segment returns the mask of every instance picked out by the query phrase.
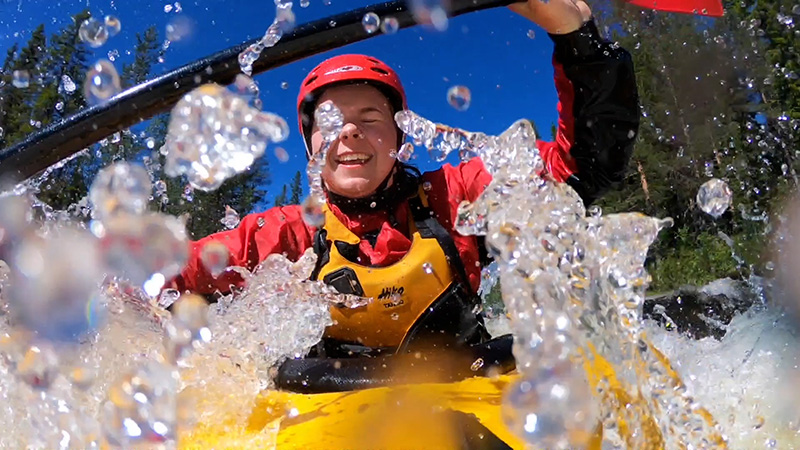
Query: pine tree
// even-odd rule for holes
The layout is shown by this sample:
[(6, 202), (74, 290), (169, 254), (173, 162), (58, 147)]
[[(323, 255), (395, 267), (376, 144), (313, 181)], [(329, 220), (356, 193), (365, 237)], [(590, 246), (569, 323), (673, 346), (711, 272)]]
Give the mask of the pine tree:
[[(64, 118), (87, 106), (81, 90), (88, 67), (89, 49), (81, 40), (78, 33), (81, 23), (91, 16), (87, 9), (72, 17), (73, 21), (62, 30), (51, 37), (51, 43), (48, 53), (48, 57), (52, 65), (51, 79), (53, 86), (57, 86), (61, 107), (52, 112), (53, 120)], [(69, 91), (74, 85), (74, 91)]]
[(292, 181), (290, 189), (291, 193), (291, 197), (289, 199), (288, 204), (300, 204), (303, 193), (303, 188), (301, 182), (302, 180), (300, 171), (297, 171)]
[(288, 187), (285, 183), (282, 188), (281, 193), (275, 197), (273, 205), (276, 207), (286, 206), (287, 202), (287, 189)]
[(8, 145), (7, 134), (11, 130), (9, 123), (10, 111), (13, 99), (12, 100), (13, 93), (12, 89), (16, 89), (11, 85), (12, 77), (12, 69), (16, 59), (16, 54), (19, 48), (18, 44), (14, 43), (7, 51), (2, 70), (0, 90), (0, 148), (4, 148)]
[[(26, 103), (32, 105), (28, 123), (31, 127), (22, 129), (19, 139), (54, 121), (61, 119), (85, 106), (85, 101), (78, 86), (82, 85), (87, 67), (88, 48), (78, 37), (79, 24), (89, 16), (87, 10), (73, 16), (73, 22), (51, 37), (45, 45), (41, 45), (42, 38), (37, 37), (35, 77), (39, 82), (39, 88), (28, 90)], [(56, 209), (64, 209), (84, 196), (88, 188), (84, 169), (91, 158), (86, 155), (79, 155), (51, 174), (48, 180), (40, 188), (38, 198)], [(68, 92), (63, 82), (66, 75), (75, 86), (74, 92)], [(20, 54), (20, 58), (33, 58), (33, 53), (23, 50)], [(41, 25), (37, 30), (44, 36), (44, 29)], [(33, 81), (35, 73), (31, 73)]]
[(143, 33), (137, 33), (134, 60), (131, 64), (127, 64), (123, 66), (122, 84), (125, 88), (142, 83), (147, 80), (153, 66), (164, 53), (158, 42), (158, 33), (155, 26), (151, 26)]
[[(39, 25), (32, 33), (28, 42), (19, 52), (13, 63), (6, 62), (11, 68), (10, 73), (4, 71), (4, 96), (5, 109), (4, 132), (6, 145), (11, 145), (21, 140), (29, 134), (37, 129), (31, 122), (35, 123), (33, 114), (35, 101), (42, 88), (42, 63), (44, 59), (47, 45), (45, 33), (43, 25)], [(31, 79), (27, 88), (18, 88), (12, 85), (14, 70), (26, 71)]]

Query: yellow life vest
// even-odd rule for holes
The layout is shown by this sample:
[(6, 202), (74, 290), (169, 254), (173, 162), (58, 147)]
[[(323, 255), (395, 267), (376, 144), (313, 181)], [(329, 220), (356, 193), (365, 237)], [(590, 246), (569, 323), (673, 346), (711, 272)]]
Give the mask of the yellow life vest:
[(355, 262), (361, 238), (348, 229), (326, 205), (325, 210), (325, 225), (317, 234), (315, 248), (318, 254), (318, 261), (312, 279), (322, 280), (344, 294), (351, 294), (373, 299), (364, 306), (353, 308), (332, 306), (331, 313), (334, 324), (326, 329), (325, 338), (375, 349), (408, 350), (408, 343), (414, 338), (439, 334), (453, 334), (463, 341), (470, 341), (482, 328), (482, 323), (475, 311), (477, 296), (469, 292), (463, 265), (450, 235), (432, 215), (424, 191), (420, 188), (418, 194), (408, 200), (411, 211), (409, 228), (412, 242), (410, 249), (400, 261), (385, 267), (372, 267)]

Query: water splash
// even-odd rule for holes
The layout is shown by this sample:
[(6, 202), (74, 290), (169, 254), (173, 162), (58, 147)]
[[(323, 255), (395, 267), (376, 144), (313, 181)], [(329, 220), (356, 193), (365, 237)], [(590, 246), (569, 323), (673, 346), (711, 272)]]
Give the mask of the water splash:
[(288, 137), (288, 126), (285, 120), (279, 116), (259, 111), (249, 106), (246, 100), (218, 85), (208, 84), (198, 88), (186, 95), (173, 109), (165, 145), (167, 156), (165, 167), (166, 174), (173, 177), (185, 175), (193, 188), (208, 191), (218, 188), (224, 180), (249, 168), (257, 158), (263, 155), (268, 142), (279, 143)]
[(251, 45), (244, 51), (240, 54), (238, 59), (242, 72), (248, 75), (252, 75), (252, 66), (266, 48), (271, 48), (281, 39), (284, 33), (290, 31), (294, 26), (295, 16), (292, 10), (293, 1), (276, 0), (276, 16), (273, 22), (268, 28), (263, 37), (257, 42)]
[(105, 219), (124, 213), (136, 215), (142, 214), (146, 209), (152, 188), (149, 174), (142, 166), (121, 162), (103, 169), (97, 174), (89, 190), (89, 199), (93, 206), (94, 216), (100, 219)]
[(344, 123), (344, 116), (332, 101), (326, 101), (317, 106), (315, 113), (315, 124), (319, 128), (323, 141), (320, 149), (311, 156), (307, 168), (307, 174), (310, 186), (310, 193), (303, 203), (303, 215), (305, 222), (311, 226), (321, 226), (324, 222), (323, 206), (326, 201), (322, 176), (322, 172), (327, 160), (327, 153), (340, 134)]
[[(507, 424), (529, 443), (550, 448), (566, 448), (586, 445), (598, 416), (607, 427), (622, 421), (647, 432), (627, 434), (628, 445), (638, 449), (662, 436), (671, 444), (679, 442), (708, 447), (725, 446), (715, 428), (716, 424), (697, 403), (658, 351), (648, 343), (641, 324), (641, 313), (648, 277), (643, 266), (647, 249), (666, 222), (636, 214), (587, 216), (581, 199), (569, 186), (548, 180), (536, 144), (536, 138), (529, 121), (518, 121), (499, 137), (473, 133), (433, 123), (407, 110), (396, 114), (397, 125), (415, 141), (427, 147), (439, 160), (456, 150), (463, 156), (479, 155), (494, 179), (477, 201), (460, 205), (456, 226), (462, 234), (486, 234), (487, 248), (497, 261), (504, 298), (515, 337), (514, 352), (522, 378), (505, 394)], [(626, 398), (639, 398), (626, 409), (614, 405), (621, 394), (609, 395), (608, 380), (588, 380), (581, 364), (595, 364), (598, 357), (611, 363), (618, 373), (613, 383), (623, 383)], [(592, 391), (601, 399), (599, 404), (591, 396)], [(653, 430), (652, 419), (660, 430)]]

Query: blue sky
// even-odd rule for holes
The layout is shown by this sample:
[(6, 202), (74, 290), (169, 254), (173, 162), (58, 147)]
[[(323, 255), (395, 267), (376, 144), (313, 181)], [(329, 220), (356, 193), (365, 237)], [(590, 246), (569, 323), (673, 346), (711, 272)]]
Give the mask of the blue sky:
[[(289, 182), (296, 171), (306, 168), (303, 145), (296, 128), (295, 106), (298, 86), (307, 72), (326, 57), (345, 52), (365, 53), (378, 57), (397, 69), (406, 88), (411, 109), (432, 120), (471, 130), (497, 134), (520, 117), (533, 119), (548, 140), (550, 125), (557, 120), (556, 101), (551, 60), (552, 44), (544, 31), (504, 7), (450, 19), (448, 30), (441, 32), (421, 27), (403, 30), (394, 35), (380, 36), (291, 64), (258, 76), (264, 109), (282, 115), (292, 126), (292, 135), (283, 145), (291, 156), (287, 163), (279, 162), (270, 147), (267, 152), (271, 168), (272, 184), (268, 189), (271, 197), (279, 192), (282, 185)], [(53, 33), (71, 20), (71, 15), (87, 7), (95, 16), (116, 15), (122, 23), (122, 31), (95, 51), (96, 58), (107, 57), (108, 52), (116, 50), (120, 55), (115, 64), (120, 68), (133, 47), (135, 33), (153, 25), (163, 34), (167, 24), (176, 18), (174, 2), (143, 0), (3, 0), (0, 5), (0, 48), (2, 52), (15, 42), (24, 43), (38, 23), (45, 23), (48, 34)], [(196, 59), (262, 35), (275, 16), (273, 0), (198, 0), (180, 2), (182, 14), (194, 23), (193, 33), (186, 39), (172, 43), (165, 55), (165, 61), (154, 68), (154, 75), (179, 67)], [(324, 5), (323, 0), (310, 0), (310, 6), (302, 9), (296, 1), (293, 7), (299, 24), (379, 2), (358, 0), (330, 0), (330, 5)], [(472, 91), (472, 103), (468, 111), (457, 111), (446, 102), (447, 89), (456, 84), (465, 85)], [(433, 170), (438, 165), (421, 152), (414, 161), (422, 170)], [(164, 7), (173, 4), (173, 10), (167, 14)], [(532, 39), (527, 34), (532, 28), (535, 34)]]

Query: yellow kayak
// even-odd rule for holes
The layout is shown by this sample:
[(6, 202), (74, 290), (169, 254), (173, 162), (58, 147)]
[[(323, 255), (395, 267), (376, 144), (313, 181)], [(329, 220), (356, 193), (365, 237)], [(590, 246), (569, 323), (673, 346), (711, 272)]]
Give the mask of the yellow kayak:
[[(505, 388), (520, 375), (508, 374), (495, 377), (476, 377), (449, 383), (423, 383), (374, 388), (348, 392), (306, 394), (269, 390), (260, 394), (246, 423), (201, 424), (181, 437), (181, 449), (227, 449), (258, 448), (340, 450), (378, 449), (391, 450), (430, 449), (495, 448), (523, 449), (525, 444), (504, 425), (501, 413), (502, 394)], [(600, 400), (623, 408), (642, 403), (642, 399), (632, 397), (616, 378), (614, 368), (591, 347), (584, 364), (589, 381), (593, 388), (603, 379), (608, 387), (605, 398)], [(664, 447), (663, 436), (652, 417), (642, 419), (635, 432), (646, 435), (647, 448), (659, 449)], [(588, 449), (601, 449), (602, 428), (598, 425)], [(623, 420), (618, 420), (617, 432), (624, 440), (629, 441), (631, 431)], [(474, 441), (486, 441), (465, 443), (465, 435)]]

